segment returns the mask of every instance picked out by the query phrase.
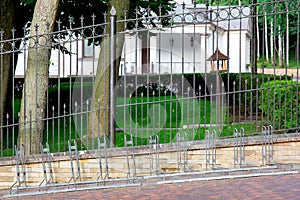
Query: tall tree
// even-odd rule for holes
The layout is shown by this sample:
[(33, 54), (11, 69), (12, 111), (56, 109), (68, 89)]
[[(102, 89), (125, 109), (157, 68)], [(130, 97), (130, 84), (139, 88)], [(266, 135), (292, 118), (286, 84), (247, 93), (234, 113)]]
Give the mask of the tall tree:
[(265, 35), (264, 34), (265, 40), (265, 47), (266, 53), (265, 51), (266, 56), (266, 60), (268, 64), (269, 62), (269, 56), (268, 41), (268, 34), (267, 17), (265, 9), (264, 12), (264, 21)]
[[(259, 27), (258, 16), (256, 16), (256, 23), (257, 37), (257, 45), (259, 48), (260, 44), (260, 40), (259, 31)], [(257, 56), (258, 61), (260, 57), (260, 50), (258, 47)]]
[(288, 69), (289, 65), (289, 31), (290, 33), (289, 28), (289, 6), (287, 2), (286, 3), (286, 66)]
[[(103, 135), (109, 135), (109, 110), (106, 108), (109, 108), (109, 95), (109, 65), (110, 67), (109, 58), (109, 45), (108, 36), (102, 40), (100, 49), (101, 49), (98, 61), (95, 84), (94, 95), (94, 101), (91, 110), (95, 111), (90, 114), (89, 119), (90, 124), (89, 131), (87, 135), (88, 141), (92, 141), (96, 138)], [(171, 10), (173, 4), (167, 0), (155, 1), (150, 1), (110, 0), (109, 3), (107, 20), (108, 18), (109, 20), (111, 7), (114, 6), (116, 10), (117, 16), (117, 20), (121, 20), (128, 16), (131, 20), (137, 17), (152, 15), (151, 14), (148, 9), (152, 11), (157, 14), (161, 11), (161, 14), (165, 14)], [(117, 34), (116, 51), (116, 73), (118, 77), (121, 54), (123, 49), (124, 38), (124, 34)], [(124, 23), (118, 23), (116, 29), (117, 33), (121, 33), (124, 29)], [(143, 26), (142, 22), (138, 20), (138, 27)], [(106, 33), (110, 32), (108, 25), (106, 28)], [(155, 26), (154, 22), (150, 22), (151, 24)], [(132, 26), (132, 23), (129, 23), (129, 26)], [(87, 145), (91, 146), (92, 142)], [(111, 144), (115, 142), (112, 140)], [(166, 21), (161, 23), (167, 23)]]
[[(89, 120), (92, 124), (89, 129), (89, 133), (87, 136), (89, 140), (99, 136), (98, 133), (101, 135), (108, 135), (109, 131), (109, 109), (105, 109), (109, 107), (109, 79), (110, 64), (109, 61), (109, 45), (108, 36), (102, 40), (100, 48), (101, 49), (100, 54), (98, 60), (96, 76), (95, 82), (94, 101), (92, 105), (94, 110), (98, 110), (100, 106), (102, 109), (98, 112), (92, 113)], [(121, 20), (125, 18), (125, 9), (127, 12), (130, 8), (130, 0), (110, 0), (109, 3), (107, 20), (110, 16), (110, 11), (113, 5), (115, 7), (117, 15), (117, 20)], [(123, 47), (124, 36), (121, 33), (117, 38), (116, 47), (117, 69), (118, 69), (119, 61), (120, 60)], [(116, 30), (118, 32), (123, 32), (124, 28), (123, 24), (118, 24)], [(109, 26), (106, 26), (106, 32), (109, 33)], [(101, 119), (99, 125), (97, 119)], [(118, 70), (117, 70), (116, 74), (118, 74)]]
[(276, 63), (274, 55), (274, 40), (275, 42), (274, 35), (273, 20), (274, 19), (271, 19), (270, 26), (270, 50), (271, 62), (274, 67), (276, 66)]
[(282, 68), (283, 66), (283, 50), (282, 45), (283, 45), (282, 41), (282, 37), (281, 26), (279, 26), (278, 29), (278, 57), (279, 67)]
[[(51, 44), (51, 38), (49, 34), (53, 31), (59, 2), (59, 0), (50, 0), (46, 1), (42, 0), (37, 0), (35, 7), (31, 25), (30, 34), (31, 40), (29, 40), (28, 59), (27, 58), (26, 76), (23, 91), (20, 114), (20, 129), (19, 131), (20, 135), (19, 143), (24, 145), (26, 154), (35, 154), (40, 152), (40, 143), (42, 142), (43, 132), (43, 119), (45, 115), (46, 98), (45, 94), (48, 86), (48, 68), (50, 56)], [(44, 37), (34, 37), (38, 35), (44, 34)]]
[[(0, 3), (0, 10), (1, 8), (0, 17), (0, 40), (7, 40), (12, 37), (11, 36), (11, 30), (13, 27), (14, 13), (15, 1), (13, 0), (1, 0)], [(0, 126), (4, 125), (3, 124), (4, 111), (5, 109), (8, 84), (9, 74), (10, 74), (11, 58), (11, 54), (3, 54), (1, 59), (0, 66)], [(11, 49), (11, 45), (7, 43), (5, 43), (3, 47), (3, 50), (1, 46), (1, 51), (6, 49), (7, 50)], [(2, 128), (0, 134), (0, 145), (1, 147), (2, 139)]]

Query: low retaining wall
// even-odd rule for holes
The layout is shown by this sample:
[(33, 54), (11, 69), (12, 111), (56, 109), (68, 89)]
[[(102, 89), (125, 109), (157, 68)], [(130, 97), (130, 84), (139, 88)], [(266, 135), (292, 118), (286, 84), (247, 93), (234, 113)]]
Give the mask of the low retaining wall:
[[(277, 136), (274, 140), (272, 153), (274, 162), (284, 164), (300, 164), (300, 134), (296, 134), (288, 137), (281, 136)], [(98, 156), (96, 151), (79, 151), (81, 177), (81, 181), (95, 181), (99, 174), (99, 165)], [(108, 156), (109, 178), (119, 178), (127, 176), (127, 169), (126, 148), (116, 148), (114, 149), (108, 149)], [(176, 144), (164, 144), (159, 146), (159, 160), (160, 172), (178, 172), (178, 152)], [(187, 156), (188, 166), (189, 170), (206, 170), (206, 144), (202, 141), (192, 142), (188, 142), (188, 152)], [(218, 140), (216, 144), (216, 167), (221, 168), (234, 168), (234, 139), (225, 139), (223, 140)], [(52, 163), (54, 183), (67, 183), (71, 177), (71, 168), (68, 154), (64, 153), (53, 154)], [(245, 138), (245, 166), (262, 166), (262, 152), (261, 137)], [(28, 185), (38, 185), (43, 179), (43, 169), (40, 155), (36, 155), (27, 158), (26, 163), (26, 180)], [(8, 189), (16, 180), (16, 171), (15, 160), (12, 158), (0, 158), (0, 189)], [(144, 176), (150, 174), (149, 154), (149, 146), (142, 146), (140, 147), (135, 147), (136, 170), (137, 176)], [(131, 174), (133, 172), (133, 163), (130, 155)], [(155, 168), (155, 159), (152, 166)], [(76, 168), (75, 161), (73, 166)], [(103, 158), (102, 163), (105, 163)]]

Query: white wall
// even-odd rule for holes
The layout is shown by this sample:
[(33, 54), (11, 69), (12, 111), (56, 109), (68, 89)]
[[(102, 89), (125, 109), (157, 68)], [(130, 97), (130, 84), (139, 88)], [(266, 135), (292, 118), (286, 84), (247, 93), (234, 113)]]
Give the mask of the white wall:
[(246, 64), (250, 64), (250, 39), (247, 35), (246, 31), (242, 31), (240, 35), (240, 31), (232, 31), (230, 35), (229, 50), (229, 66), (230, 72), (236, 72), (234, 73), (245, 72), (250, 72), (250, 67), (247, 67)]
[[(198, 25), (196, 26), (190, 25), (183, 26), (178, 26), (171, 29), (167, 28), (160, 32), (154, 32), (158, 35), (150, 37), (150, 73), (192, 73), (194, 72), (199, 73), (210, 72), (211, 68), (211, 61), (206, 61), (214, 52), (218, 48), (223, 54), (227, 55), (227, 32), (223, 30), (213, 31), (216, 28), (212, 26)], [(91, 47), (91, 52), (92, 50), (95, 57), (83, 58), (83, 39), (71, 42), (66, 42), (62, 45), (73, 55), (64, 54), (56, 50), (52, 50), (49, 69), (49, 75), (53, 77), (66, 77), (79, 75), (86, 76), (96, 75), (97, 64), (100, 51), (100, 46)], [(249, 72), (251, 69), (245, 66), (250, 63), (250, 39), (246, 31), (230, 31), (229, 46), (229, 68), (230, 72)], [(123, 75), (125, 71), (130, 74), (142, 74), (142, 40), (136, 35), (130, 35), (126, 35), (119, 73)], [(24, 51), (19, 56), (15, 76), (23, 76), (27, 57), (24, 58)], [(192, 46), (191, 42), (191, 37), (194, 41)], [(184, 63), (184, 67), (182, 70), (182, 63)], [(170, 44), (173, 39), (173, 46)]]
[[(51, 51), (51, 55), (49, 63), (49, 77), (66, 77), (79, 75), (88, 76), (93, 75), (96, 71), (100, 49), (99, 45), (92, 49), (95, 56), (94, 58), (83, 58), (83, 40), (77, 40), (79, 41), (66, 42), (60, 46), (67, 49), (71, 54), (71, 55), (63, 53), (56, 49)], [(25, 73), (24, 72), (26, 68), (28, 51), (25, 49), (18, 55), (18, 60), (15, 72), (15, 77), (23, 77)], [(21, 49), (24, 49), (22, 46)]]

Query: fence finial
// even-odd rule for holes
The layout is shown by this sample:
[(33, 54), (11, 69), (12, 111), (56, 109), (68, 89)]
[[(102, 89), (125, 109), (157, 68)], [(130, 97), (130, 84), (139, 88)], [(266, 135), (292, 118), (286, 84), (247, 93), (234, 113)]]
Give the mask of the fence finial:
[(112, 15), (116, 15), (116, 10), (114, 6), (112, 6), (110, 13)]

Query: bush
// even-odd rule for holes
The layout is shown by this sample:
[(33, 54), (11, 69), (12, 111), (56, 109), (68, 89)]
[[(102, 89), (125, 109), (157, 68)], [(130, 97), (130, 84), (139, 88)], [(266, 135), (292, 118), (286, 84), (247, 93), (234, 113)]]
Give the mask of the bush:
[(298, 127), (298, 120), (300, 116), (299, 97), (299, 90), (300, 84), (294, 81), (288, 80), (276, 80), (274, 81), (266, 82), (260, 87), (259, 106), (263, 113), (263, 115), (267, 122), (272, 125), (277, 129), (285, 129), (292, 130)]
[[(250, 115), (250, 112), (255, 113), (257, 109), (258, 100), (258, 91), (262, 84), (267, 82), (271, 80), (291, 80), (291, 77), (287, 76), (277, 76), (266, 74), (261, 74), (253, 75), (250, 73), (230, 73), (229, 75), (226, 73), (222, 73), (221, 76), (224, 83), (225, 88), (226, 92), (232, 93), (229, 97), (229, 105), (234, 106), (240, 105), (241, 110), (242, 114)], [(229, 76), (229, 81), (227, 80)], [(234, 91), (234, 96), (233, 94)]]

